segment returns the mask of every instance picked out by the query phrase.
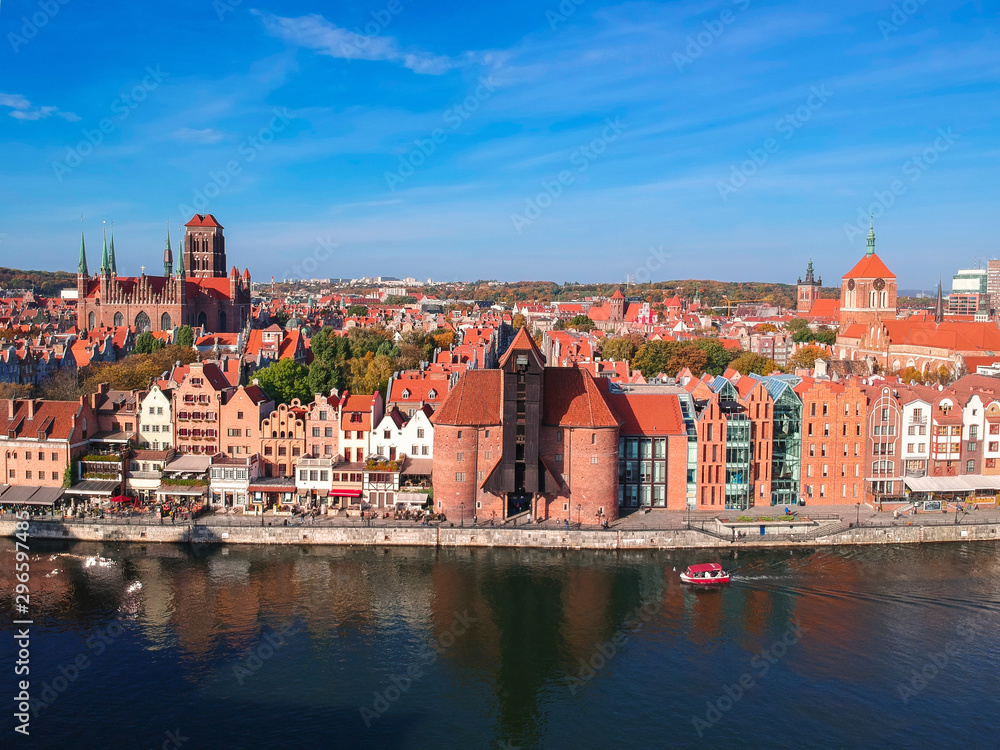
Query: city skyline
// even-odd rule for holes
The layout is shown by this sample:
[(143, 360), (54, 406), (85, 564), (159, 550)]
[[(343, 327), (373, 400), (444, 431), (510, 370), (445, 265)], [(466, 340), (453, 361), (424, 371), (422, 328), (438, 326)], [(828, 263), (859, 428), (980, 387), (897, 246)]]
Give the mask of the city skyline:
[[(648, 273), (652, 281), (691, 278), (793, 282), (811, 256), (826, 279), (838, 278), (864, 253), (868, 216), (875, 211), (879, 253), (909, 288), (932, 289), (939, 279), (997, 254), (992, 206), (1000, 146), (989, 125), (996, 113), (997, 12), (977, 3), (820, 6), (744, 0), (688, 6), (641, 3), (517, 4), (494, 8), (420, 8), (398, 0), (331, 10), (307, 4), (255, 7), (233, 0), (150, 9), (120, 6), (94, 11), (70, 2), (40, 21), (37, 3), (7, 2), (0, 12), (9, 76), (0, 89), (0, 154), (6, 178), (0, 190), (0, 249), (6, 265), (72, 270), (83, 212), (91, 253), (100, 245), (101, 220), (114, 221), (120, 271), (131, 276), (158, 264), (168, 219), (176, 242), (182, 225), (194, 212), (220, 215), (232, 248), (258, 279), (285, 278), (312, 258), (307, 278), (389, 275), (447, 280), (544, 278), (556, 281), (611, 282)], [(52, 60), (70, 63), (59, 77), (49, 75)], [(114, 40), (115, 54), (106, 54), (100, 39)]]

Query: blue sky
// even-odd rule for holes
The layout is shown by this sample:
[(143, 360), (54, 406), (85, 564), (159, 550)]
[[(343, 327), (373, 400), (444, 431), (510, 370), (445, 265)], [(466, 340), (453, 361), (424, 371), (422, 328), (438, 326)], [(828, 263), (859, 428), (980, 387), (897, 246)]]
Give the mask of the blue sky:
[(255, 278), (385, 275), (464, 279), (598, 281), (694, 278), (795, 281), (811, 255), (827, 283), (837, 280), (864, 253), (867, 214), (875, 209), (879, 251), (906, 288), (928, 288), (960, 267), (1000, 254), (1000, 39), (1000, 4), (993, 2), (760, 2), (749, 0), (602, 3), (595, 0), (488, 3), (430, 3), (402, 0), (339, 3), (184, 0), (163, 4), (53, 0), (48, 11), (36, 0), (2, 0), (0, 21), (0, 265), (73, 270), (83, 213), (92, 269), (98, 265), (102, 221), (114, 221), (120, 273), (159, 269), (167, 221), (176, 229), (196, 210), (214, 213), (225, 226), (230, 262), (249, 267)]

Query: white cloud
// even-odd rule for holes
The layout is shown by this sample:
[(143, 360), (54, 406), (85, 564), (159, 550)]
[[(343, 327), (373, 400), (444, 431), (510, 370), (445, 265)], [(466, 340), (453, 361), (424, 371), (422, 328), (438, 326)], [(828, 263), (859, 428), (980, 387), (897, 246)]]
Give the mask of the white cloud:
[(10, 108), (8, 115), (16, 119), (30, 121), (45, 119), (53, 115), (59, 116), (71, 122), (80, 121), (80, 117), (74, 113), (62, 111), (54, 106), (33, 106), (28, 99), (20, 95), (0, 93), (0, 106)]
[(220, 142), (225, 137), (224, 133), (211, 128), (197, 129), (182, 127), (172, 133), (173, 138), (190, 143), (205, 144), (212, 144)]
[(267, 32), (287, 42), (336, 58), (397, 62), (419, 74), (440, 75), (458, 66), (457, 62), (447, 57), (418, 52), (403, 52), (394, 37), (379, 35), (359, 35), (349, 30), (337, 26), (320, 15), (312, 14), (296, 18), (281, 17), (254, 10), (254, 14), (260, 17)]

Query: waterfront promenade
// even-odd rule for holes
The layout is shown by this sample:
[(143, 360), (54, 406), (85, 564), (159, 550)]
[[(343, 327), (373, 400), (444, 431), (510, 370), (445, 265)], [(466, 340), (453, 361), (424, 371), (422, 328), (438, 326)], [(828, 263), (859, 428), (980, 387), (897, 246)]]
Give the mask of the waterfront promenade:
[[(798, 508), (791, 517), (772, 507), (712, 514), (657, 510), (633, 513), (603, 528), (555, 521), (528, 523), (526, 517), (500, 525), (473, 524), (472, 518), (428, 523), (382, 519), (269, 515), (244, 517), (240, 514), (209, 513), (193, 520), (135, 518), (69, 519), (42, 515), (31, 518), (30, 534), (36, 538), (125, 542), (381, 546), (506, 547), (569, 549), (662, 549), (845, 545), (977, 540), (996, 540), (1000, 534), (1000, 509), (994, 508), (942, 513), (924, 513), (894, 517), (894, 513), (863, 505)], [(14, 520), (10, 513), (0, 515), (0, 535), (13, 536)]]

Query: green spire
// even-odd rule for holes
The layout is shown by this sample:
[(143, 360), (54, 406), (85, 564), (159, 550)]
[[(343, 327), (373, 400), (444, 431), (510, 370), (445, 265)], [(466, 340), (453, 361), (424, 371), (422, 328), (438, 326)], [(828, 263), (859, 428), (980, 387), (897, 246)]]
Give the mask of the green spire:
[(184, 250), (183, 246), (179, 249), (179, 253), (177, 267), (177, 277), (183, 278), (185, 274), (183, 260)]
[(113, 227), (113, 221), (112, 224), (111, 235), (110, 258), (110, 269), (112, 274), (117, 274), (117, 270), (116, 263), (114, 246)]
[(872, 216), (870, 230), (867, 240), (867, 256), (872, 256), (875, 252), (875, 235), (873, 225), (873, 214)]
[(84, 233), (82, 228), (81, 231), (81, 243), (78, 267), (78, 274), (84, 276), (89, 276), (86, 257)]
[(102, 274), (110, 272), (110, 265), (107, 238), (107, 234), (106, 223), (104, 229), (104, 236), (102, 260), (100, 270)]

